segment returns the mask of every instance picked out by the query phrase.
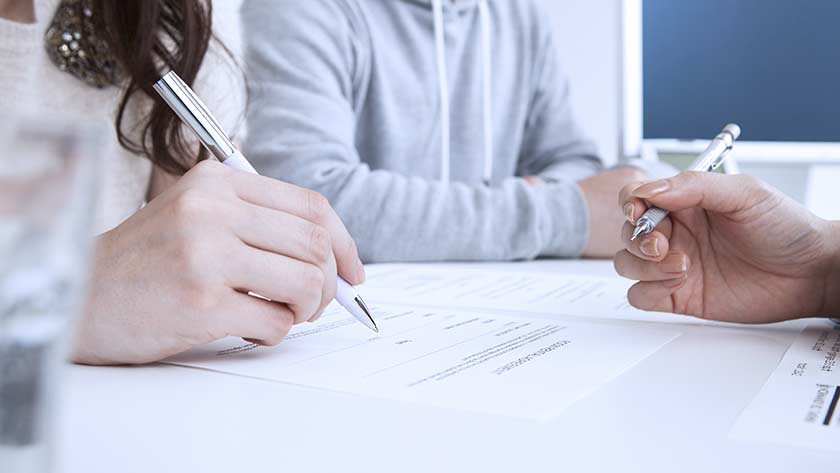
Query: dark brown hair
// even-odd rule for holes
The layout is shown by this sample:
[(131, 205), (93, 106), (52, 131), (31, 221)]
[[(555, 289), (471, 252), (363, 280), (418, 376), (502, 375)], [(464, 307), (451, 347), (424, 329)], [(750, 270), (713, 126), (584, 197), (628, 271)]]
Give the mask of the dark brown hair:
[[(118, 108), (115, 127), (120, 144), (129, 151), (146, 156), (159, 167), (172, 174), (183, 174), (198, 161), (206, 159), (206, 151), (197, 145), (180, 121), (154, 91), (153, 85), (166, 71), (175, 70), (190, 86), (194, 83), (206, 55), (213, 36), (211, 0), (93, 0), (93, 8), (102, 33), (121, 69), (125, 89)], [(136, 129), (127, 117), (127, 112), (134, 101), (141, 97), (151, 101), (151, 107), (142, 108), (145, 114)]]

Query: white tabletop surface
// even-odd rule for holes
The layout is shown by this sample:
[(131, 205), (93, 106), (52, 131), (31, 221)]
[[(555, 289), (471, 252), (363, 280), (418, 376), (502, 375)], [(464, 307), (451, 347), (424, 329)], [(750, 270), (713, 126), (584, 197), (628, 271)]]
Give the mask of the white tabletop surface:
[[(132, 368), (96, 368), (76, 366), (69, 368), (59, 421), (59, 461), (62, 472), (204, 472), (264, 471), (279, 472), (523, 472), (527, 471), (683, 473), (702, 472), (839, 472), (836, 454), (778, 446), (740, 443), (727, 438), (734, 421), (759, 391), (805, 322), (770, 327), (728, 328), (679, 324), (683, 335), (643, 362), (549, 422), (541, 423), (355, 396), (192, 369), (161, 365)], [(613, 274), (610, 262), (542, 262), (484, 266), (515, 271), (533, 270), (602, 275)]]

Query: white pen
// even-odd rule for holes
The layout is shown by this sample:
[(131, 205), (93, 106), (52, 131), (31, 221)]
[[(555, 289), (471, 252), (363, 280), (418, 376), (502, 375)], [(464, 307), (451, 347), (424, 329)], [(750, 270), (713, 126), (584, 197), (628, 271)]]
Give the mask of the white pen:
[[(237, 170), (254, 174), (258, 173), (233, 143), (206, 106), (195, 93), (173, 70), (165, 75), (153, 85), (155, 90), (183, 122), (195, 132), (202, 143), (213, 156), (225, 165)], [(369, 309), (362, 298), (350, 284), (342, 278), (338, 276), (336, 300), (356, 319), (374, 332), (380, 332)]]
[[(741, 129), (737, 124), (728, 124), (712, 141), (708, 148), (691, 164), (689, 171), (710, 172), (716, 170), (725, 160), (733, 148), (735, 142), (740, 137)], [(649, 234), (668, 216), (669, 212), (663, 209), (656, 207), (651, 207), (638, 219), (631, 241), (635, 241), (639, 236)]]

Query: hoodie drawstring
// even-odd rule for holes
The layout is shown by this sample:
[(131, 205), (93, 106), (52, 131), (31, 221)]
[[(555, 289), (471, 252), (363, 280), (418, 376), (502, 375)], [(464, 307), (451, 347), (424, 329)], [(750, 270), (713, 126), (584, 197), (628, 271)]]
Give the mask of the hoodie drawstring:
[(489, 186), (492, 182), (494, 150), (493, 137), (493, 113), (491, 61), (492, 44), (491, 39), (489, 9), (488, 11), (487, 0), (480, 0), (479, 7), (482, 35), (482, 58), (483, 80), (483, 115), (484, 137), (484, 169), (483, 180), (485, 184)]
[[(434, 23), (439, 90), (441, 106), (441, 181), (450, 182), (451, 156), (451, 111), (450, 96), (446, 54), (445, 29), (442, 0), (432, 0), (432, 4)], [(481, 28), (482, 68), (483, 136), (484, 165), (482, 178), (485, 184), (490, 185), (492, 181), (494, 149), (493, 136), (492, 63), (492, 47), (490, 27), (490, 18), (487, 0), (479, 0), (479, 13)]]
[(450, 120), (450, 102), (446, 54), (446, 50), (442, 0), (432, 0), (434, 24), (434, 30), (436, 46), (436, 56), (438, 72), (438, 77), (441, 113), (441, 139), (442, 143), (441, 156), (441, 182), (450, 182), (450, 133), (451, 129)]

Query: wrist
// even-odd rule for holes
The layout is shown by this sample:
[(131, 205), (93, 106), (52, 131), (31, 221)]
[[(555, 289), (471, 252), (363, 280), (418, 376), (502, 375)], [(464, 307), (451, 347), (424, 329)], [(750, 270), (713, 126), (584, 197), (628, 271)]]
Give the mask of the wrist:
[(102, 293), (102, 285), (108, 276), (107, 257), (110, 232), (96, 238), (90, 270), (91, 274), (87, 298), (73, 333), (70, 355), (70, 360), (76, 364), (97, 365), (104, 365), (109, 363), (102, 355), (103, 342), (108, 339), (102, 334), (103, 328), (108, 325), (100, 317), (103, 312), (103, 306), (108, 305)]
[(834, 318), (840, 318), (840, 221), (829, 223), (826, 237), (829, 247), (829, 265), (826, 278), (825, 289), (825, 301), (823, 315)]

